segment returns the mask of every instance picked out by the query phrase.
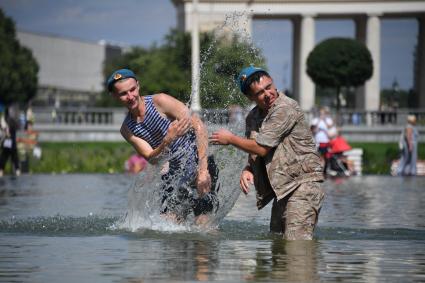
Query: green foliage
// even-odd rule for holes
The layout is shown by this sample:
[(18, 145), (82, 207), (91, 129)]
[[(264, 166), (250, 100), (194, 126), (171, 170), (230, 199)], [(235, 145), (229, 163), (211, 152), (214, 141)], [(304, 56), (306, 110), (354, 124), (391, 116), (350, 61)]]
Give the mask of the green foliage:
[(37, 85), (37, 75), (39, 67), (30, 50), (21, 46), (16, 38), (15, 27), (13, 21), (9, 18), (5, 16), (0, 8), (0, 95), (0, 102), (6, 105), (9, 105), (16, 102), (21, 103), (25, 103), (32, 99), (36, 95)]
[(371, 77), (373, 70), (373, 65), (371, 56), (366, 46), (355, 40), (347, 38), (330, 38), (318, 44), (309, 55), (307, 61), (307, 73), (313, 80), (317, 84), (324, 87), (355, 86), (361, 86), (365, 81)]
[(395, 143), (349, 143), (354, 148), (363, 148), (363, 170), (364, 174), (390, 174), (391, 162), (394, 160), (399, 158), (399, 154), (398, 145)]
[(54, 143), (47, 142), (41, 144), (42, 152), (42, 158), (39, 160), (32, 157), (30, 161), (30, 169), (31, 173), (116, 173), (120, 173), (124, 172), (124, 165), (127, 158), (134, 152), (131, 146), (124, 142), (103, 142), (99, 143), (91, 142), (84, 142), (72, 143), (68, 142)]
[(264, 66), (265, 60), (259, 49), (255, 48), (252, 44), (242, 39), (235, 35), (231, 38), (223, 37), (218, 38), (211, 34), (204, 34), (204, 39), (202, 42), (202, 55), (201, 82), (200, 89), (202, 106), (205, 108), (226, 108), (233, 104), (246, 105), (250, 102), (240, 91), (235, 80), (241, 69), (251, 64), (258, 66)]
[[(106, 79), (114, 70), (121, 68), (128, 68), (134, 71), (138, 77), (141, 87), (141, 94), (144, 95), (162, 92), (166, 93), (184, 102), (190, 102), (191, 86), (191, 39), (190, 34), (172, 30), (165, 38), (165, 43), (160, 46), (153, 46), (147, 49), (143, 48), (135, 48), (105, 66), (104, 73)], [(213, 108), (226, 107), (231, 104), (244, 104), (249, 103), (238, 90), (234, 78), (241, 68), (252, 63), (259, 65), (263, 65), (265, 61), (260, 52), (249, 44), (236, 37), (230, 38), (216, 38), (213, 33), (205, 33), (200, 36), (201, 58), (201, 82), (200, 86), (201, 104), (203, 108)], [(116, 105), (106, 93), (98, 104), (104, 106)]]
[[(30, 162), (30, 172), (33, 173), (105, 173), (124, 173), (124, 162), (135, 152), (130, 145), (124, 142), (79, 142), (75, 143), (69, 142), (45, 142), (40, 144), (43, 154), (40, 160), (31, 157)], [(392, 161), (399, 158), (399, 152), (397, 143), (356, 143), (354, 142), (349, 144), (354, 148), (362, 148), (364, 152), (363, 155), (363, 174), (382, 174), (386, 175), (390, 174), (390, 167)], [(245, 155), (239, 151), (232, 147), (220, 147), (216, 153), (219, 156), (226, 156), (227, 160), (236, 160), (240, 154)], [(425, 145), (422, 143), (418, 145), (418, 159), (425, 160)], [(8, 162), (5, 173), (9, 174), (11, 170), (10, 162)]]
[[(132, 69), (138, 78), (141, 87), (140, 90), (141, 95), (145, 95), (163, 92), (168, 94), (182, 101), (188, 101), (190, 96), (190, 38), (189, 34), (171, 30), (169, 34), (165, 36), (165, 43), (159, 47), (155, 45), (149, 48), (136, 47), (122, 56), (117, 58), (106, 65), (104, 69), (105, 81), (114, 70), (122, 68)], [(119, 105), (106, 93), (102, 100), (98, 105), (107, 106), (114, 106)]]
[(355, 40), (347, 38), (330, 38), (319, 43), (308, 56), (307, 63), (307, 72), (316, 85), (326, 88), (327, 87), (335, 88), (337, 95), (337, 109), (340, 105), (339, 96), (339, 92), (342, 87), (348, 88), (352, 87), (356, 87), (361, 85), (372, 76), (373, 70), (373, 63), (371, 55), (369, 51), (365, 45)]
[[(349, 144), (354, 148), (363, 148), (363, 170), (364, 174), (384, 174), (388, 175), (391, 171), (391, 165), (392, 161), (400, 158), (400, 153), (397, 143), (354, 143), (354, 142)], [(419, 143), (418, 146), (418, 159), (425, 160), (425, 147), (423, 143)]]
[(410, 91), (401, 89), (396, 91), (392, 89), (385, 89), (381, 90), (381, 103), (384, 105), (392, 106), (396, 106), (400, 108), (409, 108), (409, 101), (413, 95), (414, 94)]

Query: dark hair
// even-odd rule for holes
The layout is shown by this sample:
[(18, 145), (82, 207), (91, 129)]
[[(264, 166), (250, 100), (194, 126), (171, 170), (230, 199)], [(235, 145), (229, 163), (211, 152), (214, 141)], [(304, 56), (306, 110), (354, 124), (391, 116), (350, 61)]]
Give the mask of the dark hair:
[(269, 78), (271, 78), (271, 76), (265, 71), (260, 71), (256, 72), (249, 77), (248, 78), (245, 83), (246, 87), (244, 94), (247, 95), (248, 95), (248, 92), (250, 89), (251, 84), (255, 82), (258, 83), (263, 76), (265, 76)]

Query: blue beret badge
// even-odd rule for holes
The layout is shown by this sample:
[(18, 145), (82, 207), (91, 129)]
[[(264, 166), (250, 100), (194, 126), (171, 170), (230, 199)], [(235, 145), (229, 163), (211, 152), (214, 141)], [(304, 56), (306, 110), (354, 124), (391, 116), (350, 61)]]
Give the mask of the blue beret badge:
[(120, 73), (116, 73), (114, 76), (114, 80), (118, 80), (122, 78), (122, 75)]

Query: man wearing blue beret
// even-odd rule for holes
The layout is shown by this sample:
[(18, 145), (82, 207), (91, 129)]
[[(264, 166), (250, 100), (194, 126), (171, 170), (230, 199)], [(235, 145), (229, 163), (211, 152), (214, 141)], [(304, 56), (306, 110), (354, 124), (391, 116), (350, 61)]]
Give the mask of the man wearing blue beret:
[(121, 69), (112, 73), (107, 82), (107, 87), (112, 96), (129, 110), (124, 120), (120, 131), (125, 140), (131, 144), (138, 153), (151, 163), (155, 163), (164, 156), (168, 163), (168, 171), (162, 175), (163, 184), (162, 191), (162, 204), (161, 213), (178, 222), (184, 221), (191, 212), (196, 218), (195, 223), (200, 224), (208, 223), (208, 214), (217, 209), (218, 205), (218, 199), (214, 189), (217, 178), (218, 170), (214, 165), (212, 158), (207, 156), (208, 141), (206, 128), (200, 119), (189, 111), (185, 104), (174, 98), (164, 93), (145, 96), (139, 96), (140, 83), (133, 71), (126, 69)]
[(215, 144), (232, 145), (248, 153), (248, 162), (240, 177), (240, 188), (247, 195), (250, 184), (254, 184), (256, 191), (258, 209), (265, 207), (272, 199), (273, 201), (270, 229), (275, 232), (283, 233), (285, 240), (309, 240), (313, 238), (313, 234), (318, 218), (324, 195), (322, 188), (323, 176), (323, 171), (319, 155), (316, 150), (314, 141), (303, 112), (296, 101), (277, 91), (272, 78), (266, 71), (261, 68), (250, 66), (243, 69), (238, 76), (239, 89), (252, 101), (257, 105), (250, 112), (246, 119), (246, 138), (240, 137), (225, 129), (221, 129), (213, 133), (209, 141)]

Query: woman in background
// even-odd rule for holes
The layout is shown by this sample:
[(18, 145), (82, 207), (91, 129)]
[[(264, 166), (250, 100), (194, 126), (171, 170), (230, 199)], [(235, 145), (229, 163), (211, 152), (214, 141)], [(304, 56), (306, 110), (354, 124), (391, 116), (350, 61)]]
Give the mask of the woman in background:
[(401, 152), (401, 156), (399, 164), (397, 170), (397, 175), (402, 176), (413, 176), (417, 174), (417, 169), (416, 165), (417, 159), (417, 147), (419, 134), (416, 125), (416, 115), (408, 115), (407, 120), (407, 124), (403, 131), (402, 147)]
[(19, 176), (20, 174), (20, 164), (18, 155), (17, 146), (16, 136), (18, 127), (18, 123), (16, 119), (14, 119), (14, 115), (11, 115), (10, 111), (11, 110), (7, 108), (5, 112), (5, 117), (1, 119), (0, 126), (5, 133), (5, 137), (1, 143), (0, 166), (0, 177), (2, 177), (4, 173), (5, 167), (8, 160), (10, 157), (12, 162), (14, 175)]

